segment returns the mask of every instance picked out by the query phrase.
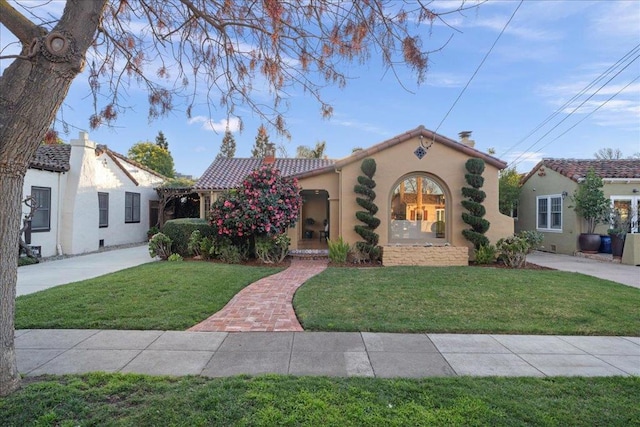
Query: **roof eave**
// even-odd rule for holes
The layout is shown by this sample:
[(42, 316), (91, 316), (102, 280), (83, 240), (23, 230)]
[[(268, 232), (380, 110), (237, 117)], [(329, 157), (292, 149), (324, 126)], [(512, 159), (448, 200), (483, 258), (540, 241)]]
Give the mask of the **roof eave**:
[(361, 150), (339, 161), (334, 165), (335, 169), (340, 169), (349, 164), (365, 158), (391, 147), (419, 136), (444, 145), (464, 153), (470, 156), (483, 159), (485, 162), (499, 169), (506, 169), (507, 163), (487, 154), (429, 130), (422, 125), (417, 128), (377, 144), (367, 149)]

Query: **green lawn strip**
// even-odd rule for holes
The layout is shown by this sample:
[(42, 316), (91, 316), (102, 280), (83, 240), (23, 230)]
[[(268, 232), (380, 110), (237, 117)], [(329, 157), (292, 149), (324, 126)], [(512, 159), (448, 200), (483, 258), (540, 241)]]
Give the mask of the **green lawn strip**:
[(640, 290), (582, 274), (547, 270), (520, 270), (461, 267), (438, 268), (422, 267), (389, 267), (385, 268), (330, 268), (312, 278), (297, 291), (294, 298), (294, 307), (304, 330), (321, 331), (361, 331), (396, 332), (538, 334), (583, 335), (619, 335), (640, 336)]
[(640, 377), (576, 378), (472, 378), (468, 377), (413, 379), (336, 378), (275, 376), (237, 377), (214, 379), (198, 377), (167, 378), (136, 375), (94, 373), (80, 376), (48, 377), (28, 379), (29, 383), (12, 395), (0, 400), (4, 426), (49, 425), (205, 426), (209, 425), (260, 426), (285, 425), (314, 426), (420, 426), (424, 425), (479, 426), (545, 425), (554, 426), (627, 426), (640, 424), (640, 409), (637, 399), (640, 394)]
[(184, 330), (205, 319), (221, 309), (241, 289), (263, 277), (280, 272), (281, 268), (252, 267), (204, 262), (159, 262), (142, 265), (92, 279), (53, 288), (33, 294), (21, 296), (16, 299), (16, 329), (38, 328), (125, 329), (156, 330)]

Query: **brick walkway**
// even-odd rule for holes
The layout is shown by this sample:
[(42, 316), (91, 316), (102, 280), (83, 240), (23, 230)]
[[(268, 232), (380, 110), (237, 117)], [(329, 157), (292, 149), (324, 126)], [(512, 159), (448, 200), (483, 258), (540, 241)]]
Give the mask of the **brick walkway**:
[(189, 329), (188, 331), (207, 332), (276, 331), (302, 331), (292, 306), (292, 298), (297, 288), (310, 278), (322, 272), (327, 266), (327, 260), (308, 260), (292, 259), (290, 267), (279, 273), (262, 279), (248, 286), (235, 295), (224, 308), (207, 319)]

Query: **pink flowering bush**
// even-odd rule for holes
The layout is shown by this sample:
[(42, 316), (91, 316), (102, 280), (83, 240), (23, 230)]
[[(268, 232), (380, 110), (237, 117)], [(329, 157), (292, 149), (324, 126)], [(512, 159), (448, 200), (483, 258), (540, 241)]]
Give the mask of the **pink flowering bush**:
[(302, 201), (297, 179), (282, 176), (279, 171), (268, 166), (264, 166), (255, 170), (244, 179), (240, 187), (226, 192), (212, 204), (209, 220), (219, 237), (226, 237), (238, 242), (243, 241), (255, 236), (275, 236), (285, 233), (288, 228), (294, 226), (298, 219)]

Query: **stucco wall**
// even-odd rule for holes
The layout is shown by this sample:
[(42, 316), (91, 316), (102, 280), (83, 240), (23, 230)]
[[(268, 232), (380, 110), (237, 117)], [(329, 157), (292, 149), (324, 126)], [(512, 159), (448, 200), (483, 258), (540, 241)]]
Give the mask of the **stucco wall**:
[[(46, 187), (51, 189), (50, 231), (33, 232), (31, 235), (31, 246), (41, 246), (41, 256), (47, 257), (56, 255), (56, 246), (58, 242), (61, 225), (61, 217), (60, 204), (64, 197), (66, 182), (66, 174), (33, 169), (29, 169), (26, 174), (23, 189), (23, 199), (31, 193), (31, 186)], [(21, 207), (23, 217), (31, 211), (24, 203)]]
[[(464, 178), (466, 172), (465, 164), (469, 157), (465, 154), (436, 142), (429, 149), (425, 157), (418, 159), (413, 152), (419, 145), (419, 138), (414, 138), (369, 156), (376, 161), (377, 169), (373, 178), (376, 182), (376, 197), (375, 202), (379, 209), (377, 216), (382, 221), (376, 231), (380, 236), (380, 245), (390, 244), (389, 219), (392, 192), (402, 179), (412, 174), (426, 174), (438, 182), (445, 194), (446, 204), (445, 221), (446, 225), (445, 240), (454, 246), (473, 246), (462, 236), (461, 231), (469, 227), (461, 220), (461, 214), (465, 211), (461, 204), (463, 198), (461, 188), (467, 185)], [(485, 217), (491, 224), (487, 237), (493, 242), (513, 233), (513, 220), (498, 211), (498, 169), (486, 163), (484, 174), (485, 183), (482, 189), (487, 195), (484, 203), (487, 213)], [(362, 174), (360, 169), (362, 161), (357, 161), (344, 166), (340, 177), (342, 206), (342, 221), (339, 232), (350, 244), (361, 239), (353, 230), (355, 225), (359, 223), (353, 213), (360, 209), (355, 200), (356, 196), (352, 188), (357, 182), (357, 177)]]
[[(95, 197), (92, 201), (95, 205), (95, 226), (98, 231), (96, 243), (100, 240), (104, 240), (104, 246), (109, 246), (141, 242), (147, 240), (147, 232), (150, 228), (149, 219), (149, 206), (151, 200), (158, 200), (158, 196), (154, 188), (162, 184), (162, 179), (130, 164), (120, 160), (120, 162), (139, 184), (136, 186), (126, 174), (116, 165), (110, 157), (103, 153), (94, 160), (99, 165), (96, 172), (97, 180)], [(125, 223), (125, 192), (140, 193), (140, 223)], [(97, 192), (105, 192), (109, 194), (109, 226), (105, 228), (98, 228), (98, 205)]]
[[(516, 223), (516, 231), (535, 230), (541, 231), (544, 236), (542, 245), (546, 251), (565, 254), (573, 254), (577, 249), (577, 238), (580, 233), (580, 227), (574, 211), (570, 208), (571, 202), (570, 197), (577, 187), (576, 183), (563, 175), (547, 168), (531, 176), (522, 187), (519, 201), (518, 216)], [(537, 197), (544, 196), (560, 196), (564, 190), (568, 195), (562, 202), (562, 229), (557, 231), (546, 231), (538, 230), (536, 213), (537, 205)]]

